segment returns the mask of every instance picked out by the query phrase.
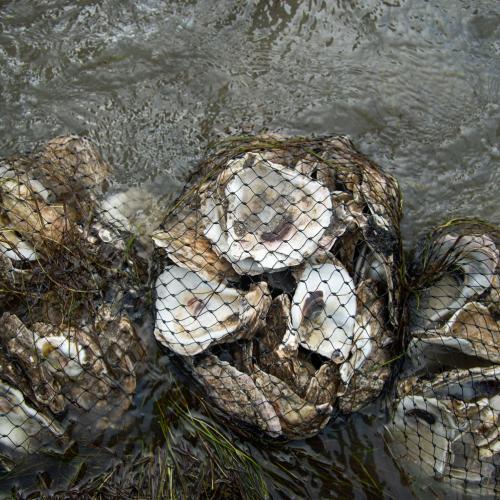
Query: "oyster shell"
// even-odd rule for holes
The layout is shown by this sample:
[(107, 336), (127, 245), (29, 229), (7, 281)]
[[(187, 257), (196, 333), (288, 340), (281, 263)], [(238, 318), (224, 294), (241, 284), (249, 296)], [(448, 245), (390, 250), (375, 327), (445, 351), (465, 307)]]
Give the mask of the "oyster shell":
[(238, 273), (252, 275), (281, 270), (299, 264), (316, 251), (325, 230), (329, 227), (332, 215), (332, 203), (328, 189), (318, 182), (280, 164), (267, 161), (256, 153), (247, 153), (242, 157), (230, 161), (224, 171), (218, 176), (216, 189), (206, 188), (201, 192), (201, 210), (206, 237), (213, 243), (216, 252), (230, 261)]
[(281, 424), (275, 410), (261, 390), (257, 388), (254, 381), (248, 374), (241, 372), (227, 362), (219, 360), (216, 356), (210, 355), (205, 358), (195, 366), (195, 372), (201, 382), (216, 405), (228, 414), (242, 421), (259, 428), (273, 437), (279, 437), (282, 433)]
[(395, 409), (392, 422), (386, 427), (392, 442), (390, 446), (398, 457), (405, 457), (418, 464), (422, 471), (440, 478), (448, 477), (453, 480), (465, 480), (469, 483), (483, 483), (495, 478), (495, 461), (500, 450), (500, 443), (498, 430), (500, 410), (500, 368), (495, 366), (488, 368), (479, 367), (463, 370), (453, 370), (441, 373), (431, 380), (413, 377), (398, 382), (398, 398), (395, 403)]
[[(61, 386), (54, 373), (47, 364), (43, 362), (44, 352), (36, 347), (43, 347), (37, 343), (39, 335), (27, 328), (17, 316), (5, 312), (0, 320), (1, 341), (4, 345), (6, 350), (21, 368), (29, 382), (34, 399), (38, 404), (48, 407), (55, 414), (61, 413), (65, 408), (65, 403), (62, 393)], [(11, 371), (12, 376), (8, 380), (14, 386), (18, 386), (20, 379)]]
[(326, 263), (314, 265), (306, 264), (300, 274), (300, 278), (294, 295), (291, 310), (291, 317), (288, 329), (283, 341), (282, 351), (296, 352), (299, 343), (304, 347), (338, 363), (345, 361), (349, 354), (353, 341), (356, 324), (356, 300), (354, 282), (345, 269), (337, 264)]
[(434, 284), (421, 290), (417, 297), (413, 298), (410, 308), (410, 329), (415, 330), (425, 329), (435, 326), (449, 317), (464, 306), (471, 299), (476, 298), (491, 287), (497, 265), (499, 261), (499, 252), (491, 238), (486, 235), (467, 235), (459, 236), (447, 234), (433, 241), (427, 252), (424, 265), (428, 273), (434, 269), (443, 270)]
[(310, 379), (304, 398), (307, 401), (315, 405), (319, 405), (327, 403), (333, 405), (338, 399), (338, 390), (341, 382), (339, 372), (338, 365), (330, 361), (328, 361), (319, 368)]
[(482, 303), (486, 305), (491, 313), (498, 315), (500, 315), (500, 274), (496, 273), (493, 278), (491, 287), (482, 299)]
[[(489, 363), (500, 364), (500, 322), (495, 318), (487, 307), (478, 302), (469, 302), (457, 311), (453, 315), (442, 328), (414, 331), (408, 348), (409, 358), (415, 367), (425, 366), (434, 361), (444, 363), (453, 353), (472, 358), (478, 358)], [(454, 364), (459, 363), (455, 356), (450, 362)]]
[[(310, 356), (305, 352), (297, 351), (295, 356), (282, 357), (280, 350), (281, 343), (290, 319), (291, 302), (288, 295), (282, 294), (274, 299), (268, 312), (265, 328), (254, 338), (254, 342), (258, 347), (253, 353), (264, 371), (286, 383), (292, 391), (309, 403), (316, 405), (327, 403), (334, 404), (340, 379), (337, 365), (332, 362), (326, 362), (317, 370), (310, 361)], [(247, 370), (252, 373), (253, 366)]]
[[(14, 315), (6, 313), (2, 316), (3, 334), (2, 339), (10, 355), (29, 381), (30, 395), (41, 406), (45, 406), (57, 414), (68, 408), (68, 403), (79, 410), (84, 410), (89, 418), (94, 417), (94, 427), (101, 429), (116, 421), (129, 406), (136, 386), (136, 362), (144, 357), (145, 353), (128, 318), (124, 316), (111, 316), (108, 308), (104, 306), (96, 312), (97, 321), (95, 331), (102, 334), (97, 338), (81, 329), (62, 325), (58, 327), (44, 323), (35, 323), (30, 330)], [(17, 386), (22, 382), (14, 368), (9, 364), (4, 362), (1, 376), (8, 379), (10, 383)]]
[(63, 430), (55, 420), (32, 406), (25, 398), (21, 391), (0, 380), (0, 459), (7, 469), (11, 468), (12, 464), (24, 454), (36, 451), (46, 444), (54, 442), (64, 434)]
[(49, 204), (31, 188), (30, 184), (17, 179), (2, 179), (0, 186), (1, 207), (9, 221), (10, 227), (35, 246), (47, 246), (54, 243), (61, 244), (72, 227), (70, 222), (65, 213), (62, 205)]
[[(263, 399), (272, 406), (281, 428), (278, 434), (290, 437), (304, 437), (319, 431), (331, 417), (333, 404), (345, 412), (355, 411), (379, 394), (390, 374), (393, 337), (400, 315), (399, 255), (401, 250), (398, 226), (401, 215), (400, 196), (396, 181), (354, 150), (352, 143), (346, 138), (307, 139), (259, 136), (222, 145), (200, 168), (190, 189), (179, 200), (157, 236), (157, 246), (165, 248), (168, 259), (195, 276), (199, 282), (185, 283), (168, 293), (171, 297), (168, 309), (173, 311), (183, 290), (200, 315), (206, 310), (206, 301), (197, 299), (199, 283), (204, 279), (209, 285), (205, 293), (214, 296), (232, 285), (244, 288), (255, 281), (266, 280), (275, 299), (262, 310), (260, 326), (251, 334), (239, 334), (237, 325), (216, 329), (203, 337), (207, 322), (191, 321), (191, 312), (177, 321), (168, 313), (163, 326), (170, 337), (163, 343), (180, 345), (179, 354), (218, 354), (221, 359), (198, 356), (185, 362), (205, 370), (205, 361), (214, 373), (203, 372), (203, 383), (217, 405), (232, 416), (256, 425), (268, 433), (257, 408)], [(222, 323), (235, 316), (231, 299), (213, 303)], [(184, 346), (198, 346), (196, 340), (183, 332), (182, 321), (190, 326), (205, 344), (189, 353)], [(240, 277), (228, 273), (228, 264)], [(175, 328), (185, 337), (177, 340)], [(238, 376), (245, 389), (238, 388)], [(236, 289), (237, 297), (246, 293)]]
[(196, 213), (190, 210), (184, 210), (177, 216), (168, 220), (162, 230), (155, 231), (152, 236), (156, 246), (165, 249), (168, 256), (176, 265), (197, 273), (210, 281), (221, 281), (227, 279), (234, 279), (238, 276), (229, 262), (224, 258), (215, 253), (209, 240), (203, 236)]
[(444, 405), (434, 398), (426, 398), (416, 395), (409, 395), (398, 400), (392, 423), (386, 427), (390, 437), (391, 441), (404, 443), (404, 451), (398, 448), (397, 455), (404, 454), (405, 458), (418, 462), (422, 472), (442, 477), (452, 458), (452, 444), (460, 434), (457, 421)]
[(49, 186), (60, 202), (73, 202), (75, 197), (80, 198), (89, 198), (94, 201), (107, 190), (112, 169), (109, 163), (104, 161), (97, 148), (89, 138), (75, 135), (70, 135), (55, 138), (46, 143), (38, 153), (34, 155), (33, 174), (44, 186)]
[(370, 280), (365, 280), (360, 283), (356, 289), (357, 305), (358, 314), (356, 318), (357, 327), (350, 356), (340, 367), (340, 373), (343, 384), (339, 399), (339, 409), (345, 413), (351, 413), (357, 411), (369, 402), (375, 399), (382, 391), (391, 374), (391, 367), (390, 362), (396, 338), (391, 325), (386, 316), (385, 302), (378, 292), (374, 282)]
[(233, 417), (259, 428), (272, 437), (284, 435), (291, 437), (312, 435), (316, 433), (326, 425), (332, 412), (332, 406), (328, 403), (314, 405), (308, 402), (299, 396), (282, 380), (267, 373), (254, 364), (248, 374), (241, 371), (216, 357), (211, 355), (203, 359), (200, 363), (195, 365), (195, 372), (200, 382), (204, 385), (215, 404), (221, 409)]
[(32, 245), (20, 238), (10, 225), (10, 221), (0, 213), (0, 254), (13, 261), (32, 261), (36, 259), (37, 255)]
[(299, 396), (284, 382), (280, 379), (261, 370), (257, 365), (255, 365), (251, 376), (254, 381), (256, 386), (265, 396), (276, 412), (280, 421), (284, 434), (288, 436), (301, 437), (313, 435), (325, 427), (331, 416), (333, 409), (329, 402), (318, 404), (312, 404)]
[(36, 247), (49, 245), (53, 243), (60, 244), (69, 232), (74, 231), (73, 223), (83, 221), (94, 213), (100, 197), (107, 188), (111, 168), (109, 164), (102, 159), (95, 145), (88, 138), (72, 135), (53, 139), (40, 148), (38, 152), (15, 156), (0, 161), (0, 192), (1, 206), (10, 222), (10, 229), (17, 231), (21, 238)]
[(257, 345), (258, 361), (263, 370), (287, 382), (294, 391), (303, 396), (309, 385), (310, 381), (316, 370), (305, 356), (301, 356), (298, 352), (296, 357), (291, 356), (287, 358), (281, 358), (279, 348), (290, 319), (291, 300), (288, 295), (282, 294), (273, 299), (272, 303), (268, 311), (267, 315), (265, 328), (253, 339)]
[(252, 284), (247, 293), (218, 282), (207, 281), (199, 274), (174, 265), (166, 267), (157, 279), (156, 286), (156, 308), (157, 312), (155, 334), (157, 340), (179, 354), (190, 356), (200, 353), (213, 344), (232, 341), (250, 336), (262, 325), (271, 302), (267, 284), (265, 282)]
[[(63, 388), (62, 392), (67, 401), (80, 410), (84, 409), (89, 419), (94, 418), (96, 427), (102, 429), (118, 423), (121, 416), (131, 405), (136, 386), (137, 363), (145, 358), (145, 352), (129, 319), (124, 315), (113, 315), (108, 305), (104, 305), (97, 312), (92, 335), (82, 328), (58, 327), (42, 323), (34, 323), (33, 330), (41, 337), (37, 344), (45, 355), (45, 360)], [(54, 348), (55, 339), (65, 338), (62, 347)]]
[(401, 216), (401, 197), (396, 179), (378, 168), (365, 156), (357, 152), (352, 142), (346, 136), (338, 136), (327, 139), (325, 151), (322, 155), (323, 159), (317, 172), (317, 179), (330, 186), (343, 185), (348, 192), (352, 193), (353, 198), (357, 203), (366, 204), (371, 215), (375, 217), (380, 228), (391, 231), (393, 230), (395, 220), (399, 220)]

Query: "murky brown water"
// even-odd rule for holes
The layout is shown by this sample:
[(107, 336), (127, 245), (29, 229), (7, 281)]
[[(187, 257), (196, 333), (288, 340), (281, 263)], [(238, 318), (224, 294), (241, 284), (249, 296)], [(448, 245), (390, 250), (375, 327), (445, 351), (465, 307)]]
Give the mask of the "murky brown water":
[[(404, 234), (409, 244), (425, 228), (452, 215), (475, 215), (499, 222), (498, 196), (500, 148), (500, 3), (496, 0), (475, 0), (251, 1), (162, 1), (158, 0), (48, 1), (0, 0), (0, 157), (32, 146), (36, 142), (64, 133), (87, 133), (95, 139), (115, 167), (123, 185), (145, 185), (160, 196), (174, 197), (209, 141), (227, 132), (258, 131), (264, 127), (301, 134), (320, 133), (348, 133), (362, 150), (399, 178), (405, 198)], [(383, 446), (380, 428), (384, 414), (374, 410), (370, 416), (356, 416), (349, 425), (333, 424), (321, 436), (271, 451), (250, 445), (273, 481), (274, 497), (371, 496), (366, 482), (377, 481), (389, 498), (410, 492)], [(339, 492), (339, 477), (346, 481)]]

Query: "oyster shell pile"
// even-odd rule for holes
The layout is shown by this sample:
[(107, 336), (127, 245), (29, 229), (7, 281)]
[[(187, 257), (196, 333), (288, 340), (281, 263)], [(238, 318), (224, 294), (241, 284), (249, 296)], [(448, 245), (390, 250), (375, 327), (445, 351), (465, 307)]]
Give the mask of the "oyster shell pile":
[(136, 386), (137, 363), (146, 356), (128, 311), (135, 308), (145, 266), (132, 247), (126, 245), (128, 235), (112, 224), (101, 211), (111, 169), (88, 139), (76, 135), (52, 139), (37, 152), (0, 160), (0, 406), (0, 460), (8, 467), (25, 453), (35, 451), (49, 442), (61, 444), (76, 436), (98, 437), (96, 432), (122, 426), (124, 412), (131, 406)]
[(477, 358), (487, 363), (498, 363), (500, 359), (499, 324), (497, 320), (500, 255), (494, 235), (488, 232), (461, 233), (459, 226), (454, 232), (437, 234), (423, 248), (416, 258), (419, 265), (413, 273), (421, 279), (414, 286), (416, 292), (410, 299), (410, 327), (411, 339), (409, 348), (412, 354), (411, 358), (416, 368), (426, 366), (434, 360), (441, 364), (446, 362), (446, 354), (454, 354), (466, 357), (472, 362)]
[(474, 484), (486, 489), (498, 489), (497, 480), (500, 465), (499, 454), (500, 450), (499, 431), (500, 401), (500, 366), (491, 366), (466, 369), (454, 369), (440, 373), (429, 379), (412, 377), (401, 380), (398, 385), (397, 398), (393, 422), (387, 427), (396, 455), (417, 463), (420, 472), (443, 480), (449, 480), (459, 483), (466, 483), (469, 487)]
[(398, 456), (416, 464), (425, 474), (447, 480), (467, 488), (476, 487), (498, 492), (497, 484), (500, 471), (500, 446), (498, 440), (500, 409), (500, 298), (499, 289), (500, 259), (498, 231), (485, 224), (462, 221), (452, 222), (432, 232), (418, 247), (411, 270), (413, 291), (409, 303), (409, 337), (408, 354), (402, 377), (399, 381), (392, 422), (387, 426), (391, 447)]
[(350, 141), (343, 137), (308, 140), (262, 135), (223, 147), (201, 168), (200, 181), (194, 180), (153, 236), (157, 249), (156, 314), (155, 336), (159, 342), (181, 356), (218, 407), (230, 417), (273, 436), (300, 437), (311, 435), (323, 428), (336, 411), (353, 413), (377, 397), (391, 373), (391, 362), (397, 342), (400, 290), (397, 268), (400, 261), (399, 219), (401, 202), (397, 182), (356, 151)]

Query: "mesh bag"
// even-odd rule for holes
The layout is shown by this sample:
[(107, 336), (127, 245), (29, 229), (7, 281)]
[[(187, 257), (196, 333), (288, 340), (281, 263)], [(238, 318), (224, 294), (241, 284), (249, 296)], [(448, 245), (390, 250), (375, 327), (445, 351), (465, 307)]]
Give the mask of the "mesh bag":
[(470, 220), (454, 220), (430, 232), (419, 244), (410, 267), (409, 325), (408, 354), (402, 375), (398, 382), (392, 422), (387, 426), (391, 449), (411, 473), (423, 478), (438, 478), (459, 488), (478, 489), (483, 493), (493, 494), (499, 490), (497, 481), (500, 462), (499, 418), (500, 406), (500, 307), (499, 254), (500, 230), (488, 224)]
[(138, 255), (136, 242), (121, 221), (111, 216), (103, 201), (111, 169), (88, 139), (76, 136), (56, 138), (32, 153), (0, 160), (0, 457), (4, 467), (9, 468), (23, 455), (47, 446), (57, 450), (73, 440), (84, 439), (88, 444), (101, 439), (104, 434), (123, 428), (126, 412), (132, 406), (136, 383), (136, 366), (145, 354), (134, 324), (134, 311), (142, 310), (139, 305), (147, 279), (147, 265)]
[(156, 339), (175, 353), (228, 420), (273, 437), (303, 437), (319, 432), (336, 412), (348, 413), (359, 410), (379, 395), (391, 374), (391, 365), (398, 348), (401, 249), (399, 228), (401, 200), (397, 181), (356, 151), (350, 141), (342, 136), (308, 139), (267, 135), (233, 138), (218, 145), (210, 156), (200, 167), (153, 236), (156, 244)]

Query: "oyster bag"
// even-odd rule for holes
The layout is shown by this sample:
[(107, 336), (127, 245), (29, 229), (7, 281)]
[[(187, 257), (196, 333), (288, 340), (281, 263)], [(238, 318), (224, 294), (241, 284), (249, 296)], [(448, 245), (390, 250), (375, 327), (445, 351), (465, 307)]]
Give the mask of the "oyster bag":
[(386, 427), (389, 446), (403, 468), (413, 475), (436, 479), (474, 494), (494, 495), (498, 493), (499, 462), (500, 362), (500, 321), (499, 243), (500, 232), (497, 227), (475, 220), (452, 220), (431, 231), (420, 240), (412, 256), (408, 270), (409, 277), (407, 357), (396, 384), (391, 421)]
[(141, 255), (139, 245), (126, 222), (107, 199), (113, 171), (89, 139), (76, 135), (55, 138), (31, 153), (13, 156), (0, 161), (0, 458), (3, 468), (11, 469), (21, 457), (45, 447), (62, 451), (73, 441), (104, 446), (113, 434), (126, 427), (127, 416), (134, 404), (138, 370), (147, 352), (137, 330), (146, 322), (142, 300), (147, 282), (147, 264)]
[(319, 432), (336, 414), (357, 412), (379, 396), (390, 377), (401, 346), (399, 333), (401, 310), (401, 242), (400, 238), (401, 198), (397, 181), (361, 154), (346, 137), (302, 138), (267, 135), (234, 138), (218, 144), (192, 177), (153, 237), (155, 245), (155, 336), (158, 342), (170, 350), (226, 419), (261, 435), (286, 438), (302, 438)]

